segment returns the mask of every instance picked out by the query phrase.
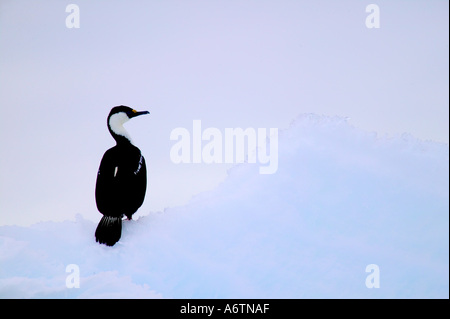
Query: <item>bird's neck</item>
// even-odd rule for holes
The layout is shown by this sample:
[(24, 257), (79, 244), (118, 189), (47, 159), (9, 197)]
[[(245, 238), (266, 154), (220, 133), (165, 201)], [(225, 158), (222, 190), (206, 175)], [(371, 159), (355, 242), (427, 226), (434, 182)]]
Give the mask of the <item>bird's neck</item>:
[(112, 135), (115, 140), (118, 146), (119, 145), (133, 145), (133, 144), (130, 138), (122, 135), (112, 134)]
[(126, 122), (127, 121), (118, 116), (111, 116), (108, 122), (108, 128), (111, 134), (118, 144), (132, 144), (132, 140), (131, 137), (122, 124)]

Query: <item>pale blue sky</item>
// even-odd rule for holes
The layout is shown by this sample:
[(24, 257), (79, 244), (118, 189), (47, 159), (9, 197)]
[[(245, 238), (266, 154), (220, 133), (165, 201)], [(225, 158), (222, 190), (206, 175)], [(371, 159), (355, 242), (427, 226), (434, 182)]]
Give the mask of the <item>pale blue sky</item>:
[[(147, 159), (149, 184), (146, 200), (139, 215), (185, 203), (191, 196), (215, 186), (226, 174), (227, 165), (175, 165), (170, 160), (170, 131), (177, 127), (192, 129), (192, 121), (199, 118), (205, 127), (225, 128), (230, 127), (276, 127), (284, 130), (299, 113), (312, 113), (349, 117), (352, 125), (383, 136), (409, 133), (418, 138), (448, 143), (449, 127), (449, 66), (448, 1), (289, 1), (257, 0), (205, 1), (46, 1), (0, 0), (0, 101), (3, 122), (0, 131), (0, 224), (28, 224), (43, 220), (66, 220), (78, 213), (92, 220), (100, 219), (94, 200), (95, 177), (103, 152), (114, 144), (106, 128), (106, 116), (112, 106), (123, 104), (141, 110), (149, 110), (152, 114), (128, 122), (126, 127)], [(374, 2), (380, 7), (380, 29), (367, 29), (365, 7)], [(80, 9), (80, 29), (66, 29), (66, 5), (76, 3)]]

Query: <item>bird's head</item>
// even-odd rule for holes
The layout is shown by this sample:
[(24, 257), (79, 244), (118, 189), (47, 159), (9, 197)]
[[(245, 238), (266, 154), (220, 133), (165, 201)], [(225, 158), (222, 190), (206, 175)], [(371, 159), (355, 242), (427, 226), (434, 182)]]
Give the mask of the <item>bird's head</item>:
[(110, 112), (108, 118), (109, 119), (114, 116), (115, 117), (120, 118), (124, 120), (122, 124), (132, 118), (140, 115), (149, 114), (149, 112), (147, 111), (136, 111), (136, 110), (129, 107), (127, 106), (121, 105), (119, 106), (113, 107)]
[(122, 105), (118, 106), (112, 108), (108, 116), (107, 125), (108, 123), (108, 128), (112, 135), (118, 143), (124, 136), (131, 143), (131, 139), (127, 131), (124, 129), (123, 124), (132, 118), (149, 113), (148, 111), (137, 111), (127, 106)]

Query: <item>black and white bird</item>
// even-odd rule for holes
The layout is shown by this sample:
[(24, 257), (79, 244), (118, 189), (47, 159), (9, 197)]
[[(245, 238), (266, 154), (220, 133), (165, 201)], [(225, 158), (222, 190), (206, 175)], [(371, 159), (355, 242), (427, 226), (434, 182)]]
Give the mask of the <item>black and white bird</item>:
[(145, 160), (139, 148), (133, 145), (130, 136), (123, 126), (123, 124), (132, 118), (149, 113), (148, 111), (143, 111), (139, 112), (129, 107), (121, 105), (112, 108), (107, 119), (107, 124), (109, 131), (117, 144), (105, 152), (101, 161), (97, 176), (95, 192), (96, 204), (99, 211), (103, 216), (98, 225), (95, 233), (96, 241), (102, 244), (112, 246), (120, 239), (122, 230), (122, 219), (125, 215), (129, 220), (143, 203), (146, 191), (147, 178), (146, 177), (146, 167)]

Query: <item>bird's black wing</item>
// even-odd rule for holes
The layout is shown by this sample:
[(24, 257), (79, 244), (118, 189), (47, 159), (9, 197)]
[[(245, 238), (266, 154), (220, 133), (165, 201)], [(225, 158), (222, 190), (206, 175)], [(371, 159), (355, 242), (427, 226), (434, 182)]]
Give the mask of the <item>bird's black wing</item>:
[(120, 217), (121, 215), (118, 205), (118, 199), (120, 196), (120, 188), (115, 178), (117, 174), (117, 168), (120, 162), (114, 147), (106, 151), (101, 161), (97, 175), (95, 194), (97, 208), (103, 215), (110, 216)]
[(132, 171), (127, 174), (126, 190), (124, 191), (127, 195), (128, 200), (127, 205), (124, 210), (124, 214), (129, 218), (132, 216), (143, 203), (145, 197), (147, 182), (147, 175), (146, 164), (145, 159), (137, 147), (130, 158), (132, 159), (132, 163), (130, 163), (130, 167), (132, 167)]

